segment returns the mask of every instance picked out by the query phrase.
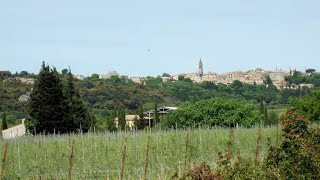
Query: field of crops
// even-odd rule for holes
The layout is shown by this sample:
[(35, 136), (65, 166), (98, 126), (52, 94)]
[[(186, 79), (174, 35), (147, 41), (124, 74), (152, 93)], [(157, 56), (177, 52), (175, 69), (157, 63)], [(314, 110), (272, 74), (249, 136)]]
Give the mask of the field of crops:
[[(40, 136), (30, 136), (8, 141), (1, 140), (0, 147), (0, 154), (4, 163), (0, 164), (2, 168), (1, 172), (4, 179), (68, 179), (68, 175), (72, 179), (119, 179), (122, 175), (124, 179), (143, 179), (145, 175), (147, 179), (170, 179), (173, 174), (181, 174), (187, 169), (206, 161), (214, 167), (218, 157), (217, 151), (226, 152), (231, 130), (218, 128), (212, 128), (210, 129), (177, 130), (163, 131), (152, 131), (109, 133), (96, 133), (61, 135)], [(233, 143), (232, 148), (234, 153), (241, 156), (243, 160), (253, 162), (256, 155), (256, 145), (259, 132), (259, 128), (255, 128), (247, 129), (243, 128), (233, 129)], [(267, 150), (268, 138), (270, 138), (272, 143), (276, 142), (277, 127), (265, 128), (261, 131), (262, 139), (259, 150), (259, 159), (264, 158)]]

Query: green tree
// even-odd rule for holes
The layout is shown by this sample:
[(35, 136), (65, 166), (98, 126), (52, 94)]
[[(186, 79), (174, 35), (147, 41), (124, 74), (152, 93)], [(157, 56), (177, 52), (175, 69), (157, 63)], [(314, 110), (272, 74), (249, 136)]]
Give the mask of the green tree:
[(266, 104), (264, 107), (264, 124), (268, 122), (268, 112)]
[(212, 98), (210, 99), (202, 100), (184, 105), (184, 106), (168, 114), (167, 118), (164, 122), (160, 123), (166, 128), (176, 127), (180, 128), (184, 127), (201, 126), (213, 126), (215, 125), (229, 127), (235, 127), (237, 124), (245, 126), (251, 126), (256, 124), (260, 122), (261, 116), (255, 105), (236, 99), (230, 98)]
[(163, 72), (162, 77), (171, 77), (170, 74), (166, 73), (164, 73)]
[(260, 114), (263, 114), (264, 112), (264, 105), (261, 97), (260, 100), (260, 107), (259, 105)]
[(28, 107), (29, 119), (28, 117), (26, 123), (27, 127), (31, 132), (35, 129), (37, 133), (45, 131), (45, 132), (52, 133), (56, 132), (65, 133), (75, 131), (81, 127), (83, 131), (87, 131), (94, 125), (95, 121), (94, 117), (86, 104), (82, 99), (79, 92), (75, 86), (73, 76), (70, 69), (63, 82), (57, 70), (54, 68), (52, 69), (43, 62), (42, 67), (34, 85), (33, 91), (31, 92)]
[(6, 112), (3, 112), (2, 117), (2, 130), (8, 129), (8, 126), (6, 118)]
[(157, 124), (161, 121), (160, 120), (158, 112), (158, 106), (156, 102), (154, 105), (154, 120), (155, 124)]
[(185, 77), (181, 75), (178, 76), (178, 81), (180, 81), (184, 80)]
[(274, 125), (278, 124), (279, 120), (279, 114), (275, 111), (268, 111), (268, 120), (263, 123), (266, 125)]
[(320, 90), (314, 90), (313, 92), (313, 96), (307, 95), (301, 98), (293, 98), (290, 100), (290, 104), (294, 109), (297, 112), (303, 115), (310, 120), (315, 121), (320, 121)]
[(67, 75), (67, 82), (65, 86), (64, 87), (64, 94), (66, 98), (66, 109), (65, 122), (67, 122), (66, 126), (68, 126), (68, 131), (74, 131), (80, 127), (81, 125), (82, 131), (87, 132), (90, 128), (94, 126), (95, 122), (94, 116), (90, 113), (90, 110), (87, 105), (83, 100), (80, 95), (79, 91), (75, 86), (74, 79), (70, 69)]
[(314, 69), (306, 69), (306, 71), (305, 71), (309, 76), (313, 74), (315, 74), (316, 70)]
[(125, 131), (126, 124), (125, 111), (123, 107), (121, 107), (120, 109), (119, 107), (118, 114), (118, 128), (123, 131), (124, 129)]
[(114, 109), (111, 113), (110, 117), (107, 119), (106, 125), (106, 129), (111, 132), (113, 132), (117, 130), (116, 125), (115, 127), (115, 122), (114, 122), (117, 115), (116, 109), (115, 111)]
[(269, 85), (273, 85), (273, 83), (269, 75), (266, 75), (263, 81), (265, 83), (263, 84)]
[(62, 75), (67, 76), (69, 71), (68, 69), (63, 69), (61, 72)]
[(28, 106), (28, 112), (33, 122), (28, 124), (32, 124), (35, 126), (27, 128), (32, 131), (35, 129), (37, 133), (45, 131), (51, 133), (57, 131), (64, 133), (68, 132), (68, 128), (66, 127), (65, 116), (65, 110), (66, 106), (65, 99), (66, 99), (63, 92), (63, 86), (59, 74), (55, 68), (51, 69), (47, 64), (46, 66), (44, 61), (42, 67), (38, 76), (35, 82), (33, 90), (30, 95), (30, 98)]
[(145, 122), (143, 110), (142, 106), (140, 106), (138, 112), (138, 114), (137, 112), (139, 118), (136, 118), (134, 122), (134, 126), (139, 130), (145, 129), (143, 128), (145, 127), (144, 120)]

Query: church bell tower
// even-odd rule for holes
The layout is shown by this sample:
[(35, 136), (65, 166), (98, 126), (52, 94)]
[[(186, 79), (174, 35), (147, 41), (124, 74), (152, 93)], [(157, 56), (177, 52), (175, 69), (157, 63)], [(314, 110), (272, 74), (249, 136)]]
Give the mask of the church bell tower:
[(198, 64), (199, 68), (198, 73), (199, 77), (202, 77), (203, 75), (203, 64), (201, 59), (200, 58), (199, 65)]

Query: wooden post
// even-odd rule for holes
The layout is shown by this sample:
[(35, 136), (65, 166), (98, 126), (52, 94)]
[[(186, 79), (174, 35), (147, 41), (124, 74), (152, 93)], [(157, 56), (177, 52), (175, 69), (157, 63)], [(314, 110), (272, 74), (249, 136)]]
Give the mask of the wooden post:
[(188, 132), (187, 134), (186, 139), (186, 144), (185, 149), (186, 147), (185, 153), (185, 157), (184, 168), (184, 172), (185, 174), (187, 170), (187, 166), (188, 152), (188, 144), (189, 140), (188, 142), (189, 136)]
[(144, 176), (143, 180), (146, 180), (148, 167), (149, 152), (149, 148), (150, 136), (148, 136), (148, 139), (146, 149), (146, 156), (145, 167)]
[(3, 163), (1, 169), (1, 173), (0, 180), (4, 179), (3, 178), (4, 172), (4, 165), (6, 160), (8, 148), (8, 143), (6, 143), (5, 146), (4, 154)]
[(124, 145), (123, 156), (121, 165), (121, 169), (120, 180), (123, 180), (124, 172), (124, 168), (126, 155), (127, 141), (127, 137), (125, 137)]
[(70, 156), (69, 163), (68, 179), (69, 180), (71, 179), (71, 172), (73, 164), (73, 160), (74, 154), (73, 156), (74, 150), (74, 146), (75, 140), (73, 139), (72, 143)]

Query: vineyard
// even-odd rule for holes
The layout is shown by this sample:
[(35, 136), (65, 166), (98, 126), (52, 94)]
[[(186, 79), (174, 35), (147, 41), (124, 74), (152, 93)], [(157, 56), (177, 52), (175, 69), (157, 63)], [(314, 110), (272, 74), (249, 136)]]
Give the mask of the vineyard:
[[(268, 146), (268, 142), (274, 144), (281, 140), (280, 131), (275, 127), (265, 128), (261, 130), (257, 127), (248, 129), (244, 128), (230, 129), (214, 128), (206, 128), (187, 130), (170, 130), (166, 131), (160, 130), (144, 131), (122, 132), (113, 133), (105, 132), (94, 133), (61, 135), (45, 135), (29, 136), (8, 141), (1, 140), (0, 145), (0, 154), (2, 159), (1, 170), (1, 179), (170, 179), (173, 175), (180, 176), (186, 171), (203, 162), (210, 164), (210, 166), (215, 167), (218, 160), (218, 152), (225, 152), (231, 148), (234, 154), (241, 157), (244, 162), (253, 162), (262, 160), (266, 155)], [(232, 144), (228, 144), (231, 134), (233, 139)]]

